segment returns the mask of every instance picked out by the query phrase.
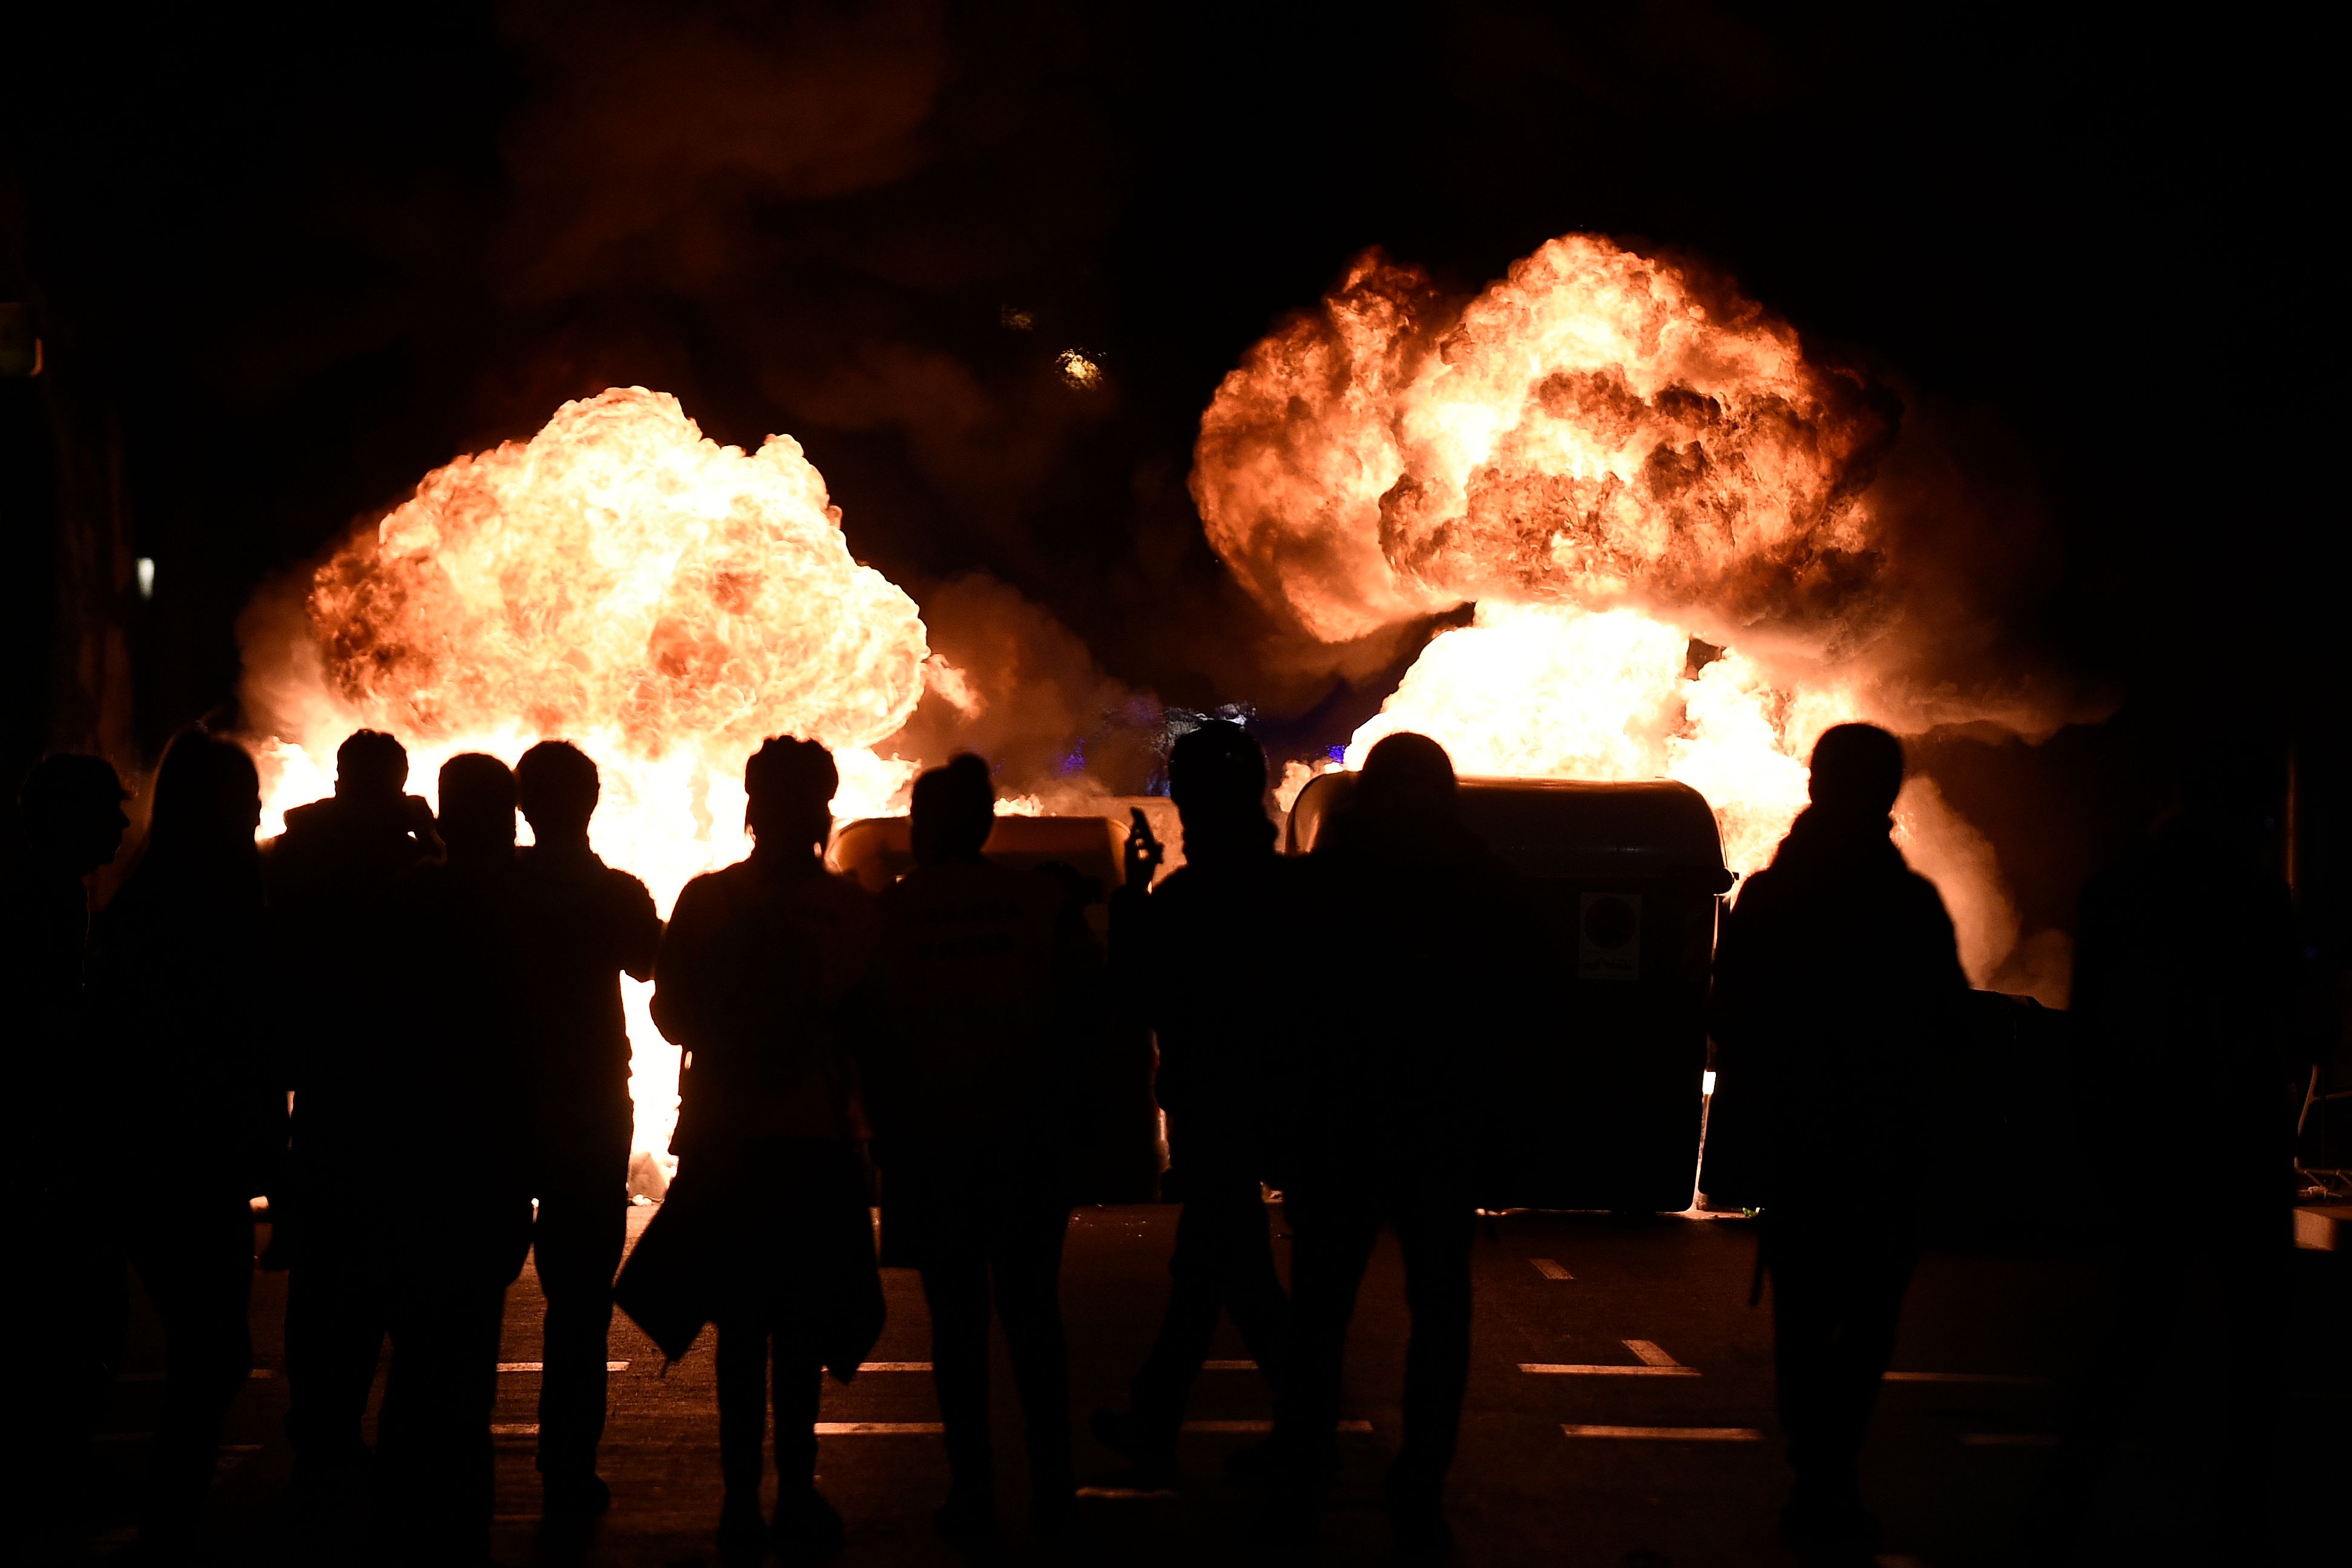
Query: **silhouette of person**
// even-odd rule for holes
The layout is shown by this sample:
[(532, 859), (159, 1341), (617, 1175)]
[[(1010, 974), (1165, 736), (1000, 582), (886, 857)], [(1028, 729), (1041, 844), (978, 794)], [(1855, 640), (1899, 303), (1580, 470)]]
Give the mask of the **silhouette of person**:
[(878, 922), (871, 895), (823, 864), (839, 775), (829, 752), (816, 742), (773, 737), (746, 764), (745, 783), (751, 855), (687, 884), (661, 941), (652, 1009), (656, 1024), (688, 1053), (673, 1149), (680, 1164), (667, 1206), (696, 1212), (720, 1259), (713, 1301), (724, 1502), (719, 1532), (723, 1552), (756, 1555), (764, 1532), (759, 1500), (772, 1364), (779, 1498), (772, 1533), (783, 1552), (824, 1553), (842, 1540), (841, 1517), (814, 1486), (821, 1375), (828, 1366), (845, 1382), (879, 1333), (882, 1312), (864, 1167), (856, 1145), (865, 1131), (846, 1033), (848, 1010), (873, 959)]
[(92, 998), (104, 1092), (115, 1101), (100, 1212), (116, 1216), (131, 1260), (163, 1322), (169, 1386), (151, 1451), (150, 1484), (140, 1531), (143, 1549), (167, 1554), (185, 1548), (212, 1475), (223, 1416), (253, 1364), (247, 1313), (254, 1255), (253, 1197), (268, 1190), (284, 1140), (285, 1106), (252, 998), (266, 994), (267, 916), (255, 834), (261, 812), (257, 773), (248, 754), (234, 744), (190, 728), (170, 741), (157, 767), (148, 836), (134, 870), (98, 922), (92, 962)]
[(1738, 1190), (1741, 1202), (1761, 1208), (1761, 1253), (1773, 1290), (1778, 1404), (1795, 1479), (1783, 1523), (1804, 1548), (1828, 1555), (1867, 1553), (1877, 1531), (1861, 1499), (1857, 1468), (1865, 1430), (1888, 1361), (1916, 1249), (1905, 1194), (1893, 1178), (1917, 1137), (1926, 1065), (1953, 1040), (1967, 991), (1951, 923), (1934, 885), (1911, 871), (1891, 840), (1891, 810), (1906, 773), (1900, 741), (1876, 727), (1844, 723), (1823, 732), (1811, 756), (1811, 804), (1722, 919), (1711, 1015), (1720, 1066), (1717, 1108), (1745, 1109), (1744, 1135), (1709, 1143), (1708, 1192)]
[(2084, 1387), (2041, 1506), (2042, 1548), (2054, 1561), (2074, 1562), (2085, 1504), (2114, 1457), (2147, 1381), (2195, 1300), (2210, 1301), (2219, 1331), (2200, 1337), (2224, 1371), (2223, 1416), (2199, 1561), (2252, 1563), (2273, 1560), (2268, 1490), (2278, 1428), (2294, 1191), (2294, 1133), (2311, 1040), (2298, 1028), (2305, 977), (2290, 891), (2265, 859), (2284, 781), (2273, 763), (2219, 747), (2197, 754), (2183, 782), (2183, 805), (2136, 854), (2092, 880), (2082, 895), (2071, 1011), (2084, 1071), (2100, 1087), (2095, 1149), (2113, 1166), (2162, 1161), (2168, 1197), (2160, 1206), (2130, 1206), (2113, 1220), (2113, 1320)]
[(394, 955), (409, 984), (392, 1047), (380, 1061), (376, 1089), (398, 1138), (385, 1155), (409, 1186), (436, 1186), (462, 1196), (451, 1204), (401, 1203), (391, 1209), (385, 1327), (393, 1347), (379, 1423), (382, 1522), (398, 1551), (436, 1560), (486, 1557), (492, 1503), (493, 1458), (490, 1432), (505, 1289), (518, 1276), (530, 1239), (526, 1126), (521, 1092), (520, 896), (515, 867), (516, 782), (505, 764), (482, 754), (459, 754), (440, 768), (438, 829), (446, 858), (415, 866), (397, 882), (388, 901)]
[(629, 1092), (630, 1052), (618, 977), (652, 979), (663, 927), (649, 893), (635, 875), (606, 866), (589, 846), (588, 827), (601, 791), (596, 765), (565, 741), (547, 741), (528, 749), (515, 769), (520, 805), (535, 841), (518, 852), (526, 1053), (522, 1066), (529, 1100), (531, 1189), (539, 1200), (531, 1235), (537, 1271), (545, 1297), (538, 1463), (550, 1513), (595, 1512), (609, 1504), (610, 1490), (596, 1472), (596, 1456), (604, 1423), (613, 1281), (625, 1249), (634, 1113)]
[(1170, 1294), (1159, 1333), (1131, 1387), (1128, 1411), (1097, 1411), (1092, 1427), (1106, 1445), (1150, 1472), (1170, 1469), (1187, 1398), (1223, 1313), (1230, 1312), (1263, 1376), (1278, 1385), (1288, 1333), (1288, 1305), (1275, 1264), (1260, 1182), (1272, 1173), (1265, 1109), (1289, 1027), (1282, 964), (1297, 915), (1297, 865), (1274, 852), (1275, 828), (1264, 811), (1267, 766), (1257, 744), (1239, 724), (1213, 720), (1181, 737), (1170, 755), (1170, 789), (1183, 824), (1185, 864), (1150, 889), (1155, 847), (1139, 835), (1129, 838), (1126, 885), (1112, 898), (1112, 965), (1118, 986), (1156, 1030), (1160, 1056), (1156, 1093), (1166, 1114), (1171, 1161), (1167, 1189), (1183, 1201), (1170, 1265)]
[(1299, 1067), (1291, 1110), (1296, 1154), (1285, 1209), (1293, 1226), (1293, 1338), (1269, 1452), (1295, 1504), (1311, 1501), (1333, 1461), (1348, 1323), (1380, 1228), (1393, 1228), (1402, 1251), (1411, 1325), (1402, 1401), (1405, 1439), (1387, 1479), (1387, 1501), (1400, 1544), (1410, 1552), (1443, 1552), (1452, 1538), (1442, 1511), (1442, 1488), (1455, 1448), (1468, 1369), (1471, 1302), (1473, 1095), (1487, 1039), (1521, 981), (1531, 929), (1516, 876), (1460, 820), (1455, 775), (1444, 749), (1426, 737), (1402, 732), (1381, 739), (1367, 758), (1348, 808), (1328, 823), (1307, 865), (1319, 927), (1309, 949), (1320, 992), (1361, 1000), (1361, 1012)]
[(397, 1033), (402, 976), (392, 959), (385, 902), (404, 873), (443, 853), (428, 803), (404, 791), (410, 766), (404, 747), (390, 734), (361, 728), (339, 747), (334, 795), (291, 810), (265, 862), (291, 1015), (303, 1020), (284, 1069), (294, 1095), (291, 1144), (283, 1180), (271, 1195), (272, 1241), (263, 1263), (289, 1269), (285, 1343), (289, 1406), (284, 1428), (295, 1451), (297, 1484), (314, 1503), (341, 1479), (354, 1479), (368, 1458), (361, 1426), (383, 1346), (391, 1247), (388, 1228), (408, 1170), (399, 1128), (387, 1122), (380, 1079), (388, 1055), (404, 1047)]
[(1070, 1207), (1066, 1169), (1068, 1065), (1057, 1058), (1055, 1024), (1063, 991), (1084, 968), (1092, 941), (1051, 876), (1013, 870), (982, 855), (993, 821), (993, 789), (985, 762), (967, 754), (919, 778), (911, 802), (912, 869), (882, 894), (883, 943), (876, 977), (881, 1025), (867, 1063), (888, 1240), (919, 1268), (931, 1319), (934, 1376), (953, 1482), (934, 1522), (952, 1540), (976, 1543), (994, 1530), (993, 1458), (989, 1433), (989, 1330), (992, 1295), (1005, 1332), (1024, 1424), (1034, 1530), (1048, 1534), (1063, 1527), (1074, 1502), (1066, 1342), (1056, 1290)]
[[(23, 1104), (46, 1110), (92, 1103), (100, 1087), (90, 1073), (82, 978), (89, 934), (88, 876), (114, 859), (128, 826), (121, 785), (111, 765), (95, 757), (55, 753), (29, 769), (17, 797), (16, 831), (0, 848), (0, 1004), (9, 1011), (9, 1079)], [(33, 1502), (35, 1534), (67, 1531), (86, 1474), (89, 1420), (97, 1393), (111, 1379), (122, 1333), (126, 1289), (121, 1260), (95, 1232), (76, 1196), (91, 1190), (90, 1151), (73, 1117), (43, 1113), (19, 1119), (27, 1197), (23, 1255), (42, 1260), (57, 1286), (23, 1304), (30, 1342), (41, 1347), (23, 1374), (28, 1430), (47, 1435), (27, 1454), (25, 1495)], [(54, 1532), (44, 1546), (61, 1552), (64, 1539)]]

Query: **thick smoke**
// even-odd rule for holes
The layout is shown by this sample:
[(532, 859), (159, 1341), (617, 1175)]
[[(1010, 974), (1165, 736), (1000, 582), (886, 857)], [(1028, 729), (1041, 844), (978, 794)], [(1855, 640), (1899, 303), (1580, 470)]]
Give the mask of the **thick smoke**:
[(1034, 797), (1049, 807), (1082, 804), (1082, 798), (1139, 793), (1147, 787), (1161, 723), (1160, 704), (1105, 674), (1082, 641), (1051, 614), (1006, 584), (982, 574), (970, 574), (929, 587), (920, 597), (930, 649), (923, 699), (903, 731), (882, 749), (935, 764), (959, 750), (975, 751), (992, 761), (1002, 793)]

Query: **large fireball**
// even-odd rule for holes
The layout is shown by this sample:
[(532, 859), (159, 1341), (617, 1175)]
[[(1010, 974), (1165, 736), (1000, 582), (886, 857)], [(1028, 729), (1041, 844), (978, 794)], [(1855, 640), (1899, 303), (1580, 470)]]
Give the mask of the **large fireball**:
[[(880, 758), (869, 748), (901, 728), (921, 694), (927, 635), (912, 600), (851, 556), (822, 476), (790, 436), (772, 435), (755, 455), (708, 441), (672, 396), (630, 387), (564, 405), (536, 436), (455, 462), (426, 476), (411, 499), (345, 542), (310, 579), (292, 645), (249, 650), (248, 703), (277, 732), (262, 752), (268, 784), (264, 831), (278, 831), (286, 808), (329, 792), (336, 745), (362, 725), (396, 734), (412, 752), (411, 788), (429, 794), (440, 762), (458, 751), (487, 750), (511, 762), (539, 738), (569, 738), (599, 762), (604, 792), (591, 831), (602, 856), (647, 881), (665, 914), (687, 879), (743, 854), (741, 766), (764, 736), (790, 732), (835, 747), (844, 773), (836, 816), (880, 813), (903, 791), (914, 764)], [(675, 1115), (677, 1054), (649, 1025), (644, 987), (627, 983), (638, 1147), (664, 1151)]]
[[(1618, 779), (1671, 777), (1696, 787), (1716, 808), (1730, 866), (1744, 873), (1765, 864), (1807, 797), (1806, 757), (1824, 727), (1874, 712), (1888, 653), (1909, 634), (1889, 582), (1887, 531), (1873, 510), (1871, 483), (1896, 433), (1900, 405), (1882, 390), (1809, 357), (1795, 330), (1722, 282), (1590, 235), (1553, 239), (1470, 300), (1447, 299), (1423, 273), (1371, 253), (1355, 263), (1319, 307), (1288, 317), (1224, 379), (1203, 417), (1191, 484), (1212, 543), (1259, 600), (1309, 637), (1333, 644), (1474, 603), (1471, 623), (1440, 632), (1345, 754), (1353, 767), (1381, 735), (1410, 728), (1439, 739), (1466, 773)], [(1943, 869), (1972, 973), (1989, 975), (2014, 941), (2015, 925), (1977, 841), (1923, 782), (1906, 796), (1902, 826), (1915, 862)], [(1309, 770), (1292, 763), (1285, 788), (1295, 792)]]

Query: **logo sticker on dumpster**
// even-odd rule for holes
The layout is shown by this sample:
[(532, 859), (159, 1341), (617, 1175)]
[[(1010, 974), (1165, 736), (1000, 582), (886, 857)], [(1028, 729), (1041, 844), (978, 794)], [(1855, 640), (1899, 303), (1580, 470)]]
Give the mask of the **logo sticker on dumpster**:
[(1579, 977), (1584, 979), (1637, 980), (1639, 973), (1641, 914), (1641, 895), (1604, 893), (1583, 893), (1580, 897)]

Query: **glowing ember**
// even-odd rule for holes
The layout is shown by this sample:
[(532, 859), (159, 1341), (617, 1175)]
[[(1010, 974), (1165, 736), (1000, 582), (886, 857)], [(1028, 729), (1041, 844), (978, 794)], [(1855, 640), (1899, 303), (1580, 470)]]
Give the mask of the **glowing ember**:
[[(440, 762), (459, 751), (484, 750), (511, 761), (541, 737), (570, 738), (598, 760), (604, 789), (592, 835), (599, 854), (646, 879), (665, 914), (687, 879), (744, 854), (742, 762), (765, 735), (792, 732), (834, 747), (844, 774), (836, 816), (881, 814), (901, 798), (916, 765), (877, 757), (870, 747), (900, 728), (922, 693), (927, 641), (915, 602), (881, 575), (852, 559), (822, 477), (790, 436), (772, 436), (755, 455), (707, 441), (673, 397), (639, 389), (617, 389), (564, 406), (535, 437), (454, 463), (427, 476), (412, 499), (348, 541), (309, 583), (306, 628), (276, 672), (253, 677), (247, 703), (274, 719), (278, 738), (263, 746), (266, 835), (281, 830), (285, 809), (330, 791), (335, 747), (355, 727), (394, 733), (412, 752), (411, 789), (430, 795)], [(675, 1117), (677, 1053), (650, 1025), (646, 986), (625, 981), (638, 1148), (664, 1152)]]

